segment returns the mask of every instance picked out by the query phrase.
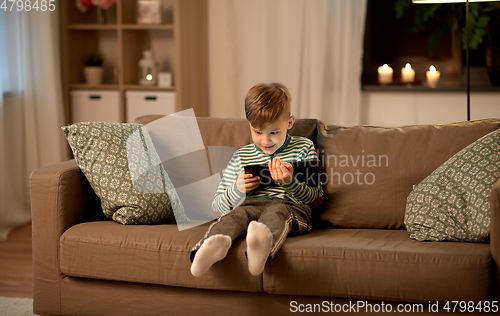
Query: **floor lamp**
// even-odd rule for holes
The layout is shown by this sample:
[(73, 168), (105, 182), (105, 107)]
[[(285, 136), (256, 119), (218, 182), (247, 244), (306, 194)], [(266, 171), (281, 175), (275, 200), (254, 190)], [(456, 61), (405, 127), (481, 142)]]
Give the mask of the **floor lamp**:
[(467, 79), (467, 120), (470, 121), (470, 81), (469, 50), (469, 2), (484, 2), (499, 1), (497, 0), (456, 0), (411, 0), (415, 4), (424, 4), (447, 3), (464, 3), (465, 1), (466, 7), (466, 57)]

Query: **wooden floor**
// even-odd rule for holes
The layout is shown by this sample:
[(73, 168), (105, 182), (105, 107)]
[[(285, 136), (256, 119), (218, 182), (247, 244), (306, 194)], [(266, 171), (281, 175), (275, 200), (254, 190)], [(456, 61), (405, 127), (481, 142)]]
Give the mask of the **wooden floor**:
[(31, 232), (33, 227), (29, 224), (15, 229), (9, 235), (7, 241), (0, 241), (0, 296), (7, 297), (33, 298), (33, 283), (32, 260), (32, 237)]

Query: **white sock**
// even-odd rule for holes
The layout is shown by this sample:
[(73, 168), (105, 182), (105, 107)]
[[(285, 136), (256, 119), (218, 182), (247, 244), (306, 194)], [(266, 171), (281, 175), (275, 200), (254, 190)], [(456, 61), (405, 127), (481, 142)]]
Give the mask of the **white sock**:
[(192, 264), (190, 269), (193, 276), (197, 277), (201, 276), (208, 271), (213, 264), (225, 258), (229, 249), (230, 249), (232, 241), (230, 237), (226, 235), (218, 234), (206, 239), (196, 253)]
[(256, 221), (251, 221), (248, 227), (246, 240), (247, 244), (247, 248), (248, 266), (249, 270), (252, 275), (260, 275), (263, 271), (271, 249), (273, 238), (272, 234), (268, 227), (264, 224)]

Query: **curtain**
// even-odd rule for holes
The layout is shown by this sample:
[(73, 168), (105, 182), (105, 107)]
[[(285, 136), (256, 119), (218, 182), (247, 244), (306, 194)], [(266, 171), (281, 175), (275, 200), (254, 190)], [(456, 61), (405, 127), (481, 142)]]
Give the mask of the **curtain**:
[(255, 84), (262, 82), (283, 82), (288, 88), (292, 96), (292, 113), (298, 118), (318, 118), (328, 124), (355, 125), (360, 123), (362, 58), (366, 0), (254, 0), (250, 1), (228, 0), (208, 0), (209, 86), (209, 104), (210, 116), (229, 118), (244, 118), (244, 98), (248, 90)]
[(63, 124), (63, 113), (59, 50), (58, 15), (57, 11), (6, 12), (0, 9), (0, 55), (2, 62), (0, 66), (0, 240), (5, 240), (13, 228), (30, 222), (29, 176), (35, 169), (64, 160), (64, 138), (60, 129)]

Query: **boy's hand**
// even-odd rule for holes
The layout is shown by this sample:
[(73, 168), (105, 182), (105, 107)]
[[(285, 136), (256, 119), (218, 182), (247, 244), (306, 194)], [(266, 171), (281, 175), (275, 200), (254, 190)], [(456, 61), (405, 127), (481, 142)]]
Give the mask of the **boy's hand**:
[(271, 175), (272, 178), (276, 181), (283, 185), (288, 183), (292, 180), (293, 174), (294, 169), (290, 163), (285, 162), (278, 158), (273, 158), (273, 160), (269, 162), (269, 168)]
[(255, 176), (255, 177), (251, 174), (240, 173), (238, 177), (236, 184), (237, 188), (240, 193), (247, 193), (256, 188), (260, 185), (261, 181), (259, 176)]

